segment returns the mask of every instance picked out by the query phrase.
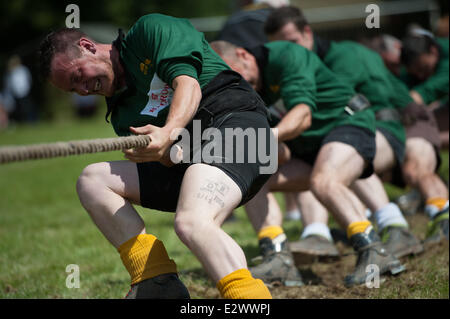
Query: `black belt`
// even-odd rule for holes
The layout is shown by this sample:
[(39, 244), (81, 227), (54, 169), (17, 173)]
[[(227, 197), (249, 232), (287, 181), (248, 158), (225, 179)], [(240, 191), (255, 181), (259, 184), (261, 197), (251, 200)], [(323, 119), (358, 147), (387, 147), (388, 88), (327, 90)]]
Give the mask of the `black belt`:
[(396, 121), (400, 122), (402, 119), (402, 118), (400, 114), (396, 109), (389, 108), (385, 108), (376, 112), (376, 120), (381, 121)]
[(349, 101), (346, 107), (345, 106), (345, 110), (348, 114), (352, 115), (357, 112), (364, 110), (370, 107), (371, 105), (369, 101), (364, 95), (360, 94), (355, 94)]

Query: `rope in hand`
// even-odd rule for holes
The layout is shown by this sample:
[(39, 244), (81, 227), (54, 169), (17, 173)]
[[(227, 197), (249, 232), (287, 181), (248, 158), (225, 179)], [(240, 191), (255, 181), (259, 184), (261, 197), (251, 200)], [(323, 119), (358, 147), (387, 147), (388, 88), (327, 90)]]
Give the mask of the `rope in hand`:
[(132, 136), (112, 138), (74, 141), (18, 146), (14, 146), (0, 147), (0, 164), (20, 161), (40, 159), (77, 155), (91, 153), (115, 151), (125, 149), (146, 147), (150, 142), (150, 137), (146, 135), (140, 135), (136, 136)]

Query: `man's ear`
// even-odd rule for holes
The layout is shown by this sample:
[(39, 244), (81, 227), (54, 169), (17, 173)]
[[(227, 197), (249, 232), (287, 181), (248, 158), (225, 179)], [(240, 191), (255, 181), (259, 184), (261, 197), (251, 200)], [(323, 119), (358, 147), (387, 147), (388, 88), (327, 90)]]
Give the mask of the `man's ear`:
[(439, 55), (439, 51), (437, 47), (433, 45), (430, 47), (430, 51), (429, 52), (434, 55), (437, 56)]
[(313, 37), (313, 33), (312, 29), (309, 25), (305, 25), (307, 26), (304, 26), (302, 33), (311, 37)]
[(79, 44), (81, 48), (87, 50), (93, 54), (95, 54), (97, 50), (95, 43), (91, 40), (87, 38), (83, 37), (79, 40)]
[(243, 48), (240, 47), (236, 48), (236, 56), (240, 59), (245, 59), (248, 55), (249, 53)]

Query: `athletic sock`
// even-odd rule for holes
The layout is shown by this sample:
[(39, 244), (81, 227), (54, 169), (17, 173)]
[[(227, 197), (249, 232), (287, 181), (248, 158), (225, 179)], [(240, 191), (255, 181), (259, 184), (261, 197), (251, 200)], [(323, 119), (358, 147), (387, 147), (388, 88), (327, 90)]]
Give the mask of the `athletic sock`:
[(260, 240), (263, 238), (269, 238), (272, 240), (284, 233), (282, 227), (278, 226), (269, 226), (262, 228), (258, 233), (258, 240)]
[(244, 268), (235, 271), (229, 274), (223, 278), (217, 283), (217, 287), (221, 294), (224, 299), (272, 299), (270, 292), (261, 280), (253, 278), (249, 270)]
[(408, 224), (401, 211), (397, 205), (393, 203), (386, 204), (387, 205), (375, 212), (375, 220), (379, 231), (389, 226), (393, 226), (402, 227), (408, 228)]
[(118, 250), (123, 263), (130, 275), (131, 279), (131, 286), (146, 279), (152, 278), (162, 274), (171, 273), (177, 273), (176, 265), (174, 261), (169, 258), (163, 243), (154, 236), (149, 234), (141, 234), (130, 239), (121, 245)]
[(361, 221), (359, 222), (355, 222), (349, 225), (347, 229), (347, 236), (349, 239), (354, 235), (359, 233), (363, 233), (367, 228), (372, 226), (371, 222), (369, 221)]
[(444, 198), (440, 198), (436, 197), (437, 198), (431, 198), (426, 201), (425, 212), (430, 219), (432, 219), (439, 213), (445, 209), (448, 209), (449, 203), (448, 199)]
[(292, 209), (294, 210), (287, 211), (285, 217), (286, 219), (291, 220), (300, 220), (301, 218), (301, 211), (298, 209)]
[(305, 227), (300, 238), (303, 239), (311, 235), (317, 235), (323, 237), (327, 239), (331, 242), (333, 242), (329, 227), (326, 224), (318, 222), (317, 222), (310, 224)]

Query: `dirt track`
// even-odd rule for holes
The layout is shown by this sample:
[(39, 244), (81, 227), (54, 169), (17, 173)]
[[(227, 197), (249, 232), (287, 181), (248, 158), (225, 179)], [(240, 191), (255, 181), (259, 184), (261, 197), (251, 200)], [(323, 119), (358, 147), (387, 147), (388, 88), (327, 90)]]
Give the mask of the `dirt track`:
[[(270, 289), (274, 298), (291, 299), (348, 298), (449, 298), (448, 284), (449, 278), (449, 245), (447, 241), (427, 248), (424, 253), (418, 256), (405, 257), (402, 261), (408, 270), (396, 277), (386, 277), (385, 281), (381, 283), (380, 289), (369, 289), (365, 285), (348, 289), (343, 284), (344, 276), (351, 272), (356, 262), (356, 255), (348, 255), (337, 261), (329, 263), (315, 263), (298, 267), (307, 286), (298, 288), (274, 287)], [(219, 294), (212, 284), (206, 287), (200, 284), (187, 284), (193, 298), (218, 298)], [(408, 219), (412, 230), (421, 240), (424, 236), (427, 219), (420, 214)], [(352, 250), (340, 242), (337, 247), (346, 254)], [(197, 273), (194, 277), (203, 275)]]

